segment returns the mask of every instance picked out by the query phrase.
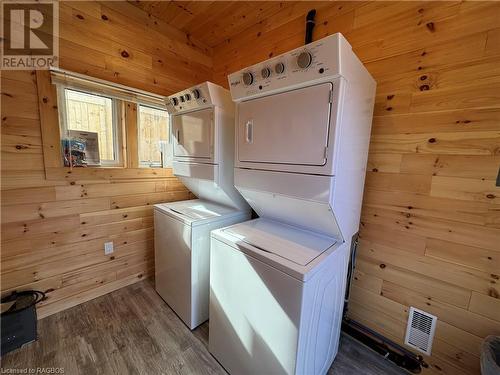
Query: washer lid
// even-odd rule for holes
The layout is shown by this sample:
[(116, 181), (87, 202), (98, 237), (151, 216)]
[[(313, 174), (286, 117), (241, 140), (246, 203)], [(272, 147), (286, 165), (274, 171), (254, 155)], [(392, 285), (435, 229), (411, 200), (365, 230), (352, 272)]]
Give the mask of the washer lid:
[(259, 219), (235, 225), (222, 230), (222, 231), (251, 246), (266, 253), (274, 255), (286, 261), (292, 262), (300, 266), (306, 266), (316, 258), (334, 245), (337, 241), (333, 238), (278, 222), (262, 218)]
[(227, 216), (239, 214), (242, 212), (240, 210), (199, 199), (195, 199), (193, 200), (183, 201), (159, 204), (155, 205), (155, 208), (175, 218), (190, 224), (212, 220), (217, 220), (222, 217), (227, 218)]

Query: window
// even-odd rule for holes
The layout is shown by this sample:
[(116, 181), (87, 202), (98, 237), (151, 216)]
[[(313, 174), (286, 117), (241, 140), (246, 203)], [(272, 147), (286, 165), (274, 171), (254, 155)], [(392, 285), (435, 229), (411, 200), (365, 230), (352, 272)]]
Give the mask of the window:
[(98, 165), (115, 166), (120, 163), (119, 130), (117, 113), (118, 109), (117, 100), (113, 98), (88, 92), (60, 87), (59, 92), (61, 128), (61, 137), (63, 141), (65, 158), (65, 164), (69, 163), (68, 159), (70, 152), (73, 165), (82, 165), (81, 161), (75, 155), (79, 153), (78, 147), (85, 148), (86, 159), (82, 164), (92, 166)]
[(138, 122), (138, 142), (139, 162), (141, 166), (157, 167), (168, 166), (171, 158), (168, 115), (166, 110), (156, 108), (143, 105), (139, 105)]
[[(44, 140), (49, 146), (43, 148), (46, 159), (46, 168), (67, 167), (112, 167), (116, 168), (163, 167), (170, 167), (172, 159), (171, 142), (169, 138), (169, 119), (165, 104), (166, 97), (119, 84), (80, 74), (59, 69), (50, 69), (50, 82), (55, 85), (56, 91), (47, 88), (47, 95), (50, 100), (50, 106), (45, 106), (49, 101), (40, 104), (40, 108), (48, 113), (42, 125), (48, 135)], [(55, 112), (47, 110), (52, 106), (54, 95), (57, 93), (59, 132), (54, 132)]]

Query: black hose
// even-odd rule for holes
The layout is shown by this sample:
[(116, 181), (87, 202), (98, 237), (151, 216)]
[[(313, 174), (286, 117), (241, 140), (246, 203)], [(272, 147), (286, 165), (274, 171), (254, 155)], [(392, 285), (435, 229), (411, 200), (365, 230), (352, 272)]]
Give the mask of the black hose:
[(315, 26), (315, 19), (316, 11), (317, 10), (313, 9), (308, 12), (308, 13), (306, 17), (306, 24), (305, 43), (306, 45), (312, 42), (313, 36), (313, 30)]

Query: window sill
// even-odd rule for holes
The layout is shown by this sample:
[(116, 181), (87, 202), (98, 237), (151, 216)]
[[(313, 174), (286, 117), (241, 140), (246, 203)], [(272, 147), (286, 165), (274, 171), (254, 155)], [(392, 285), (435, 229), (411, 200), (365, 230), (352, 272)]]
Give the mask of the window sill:
[(64, 167), (48, 167), (45, 171), (47, 180), (102, 180), (125, 179), (132, 179), (137, 178), (141, 179), (156, 178), (164, 178), (173, 177), (172, 168), (137, 168), (115, 167), (78, 167), (74, 168)]

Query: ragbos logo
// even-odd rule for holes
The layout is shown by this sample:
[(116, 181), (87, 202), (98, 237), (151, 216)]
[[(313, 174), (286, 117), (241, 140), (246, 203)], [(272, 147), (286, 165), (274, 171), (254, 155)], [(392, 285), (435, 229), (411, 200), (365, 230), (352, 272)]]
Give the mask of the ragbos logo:
[(58, 65), (58, 33), (59, 29), (58, 8), (58, 2), (45, 0), (46, 1), (2, 1), (2, 48), (1, 65), (2, 69), (47, 69)]

